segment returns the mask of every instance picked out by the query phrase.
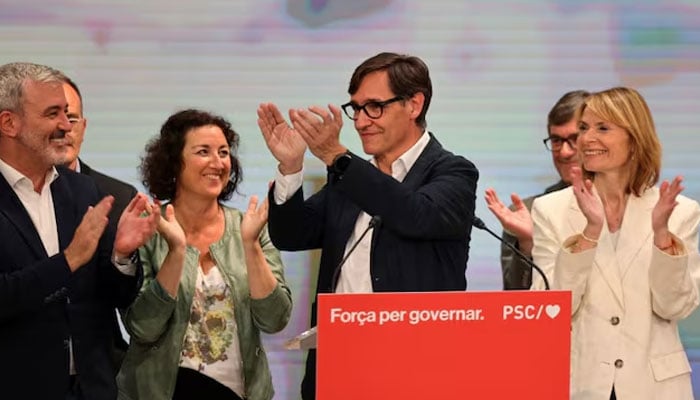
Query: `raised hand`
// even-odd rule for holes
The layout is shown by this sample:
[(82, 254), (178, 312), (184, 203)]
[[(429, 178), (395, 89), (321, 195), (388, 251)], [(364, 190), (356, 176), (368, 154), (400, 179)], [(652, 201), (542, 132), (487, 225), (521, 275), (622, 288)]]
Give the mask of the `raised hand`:
[(258, 196), (253, 195), (249, 202), (248, 208), (244, 214), (241, 223), (241, 235), (244, 243), (250, 243), (257, 242), (261, 231), (267, 222), (269, 205), (267, 196), (262, 203), (258, 207)]
[(289, 110), (290, 118), (294, 128), (304, 140), (313, 154), (327, 165), (331, 165), (335, 157), (348, 150), (339, 142), (340, 132), (343, 124), (341, 112), (340, 108), (333, 105), (328, 105), (328, 110), (318, 106), (312, 106), (305, 110)]
[(670, 184), (666, 179), (661, 184), (659, 190), (659, 198), (652, 212), (652, 226), (655, 237), (655, 244), (662, 248), (667, 247), (673, 243), (668, 229), (668, 222), (672, 212), (678, 203), (676, 198), (685, 188), (682, 186), (683, 176), (676, 176)]
[(503, 204), (498, 197), (494, 189), (488, 188), (485, 192), (485, 198), (488, 208), (497, 218), (501, 224), (504, 230), (515, 236), (519, 242), (519, 248), (527, 254), (529, 254), (533, 245), (533, 222), (529, 211), (519, 196), (515, 193), (511, 194), (511, 199), (515, 210), (512, 210)]
[(64, 251), (64, 255), (71, 271), (75, 271), (79, 268), (87, 263), (93, 256), (97, 248), (100, 239), (108, 223), (108, 215), (114, 201), (114, 196), (106, 196), (97, 205), (89, 207), (76, 230), (71, 242)]
[(120, 217), (115, 238), (114, 247), (114, 253), (119, 257), (123, 257), (127, 256), (144, 244), (153, 234), (157, 228), (160, 217), (160, 207), (149, 202), (148, 197), (144, 194), (138, 193), (131, 201)]
[[(172, 204), (167, 204), (165, 211), (165, 215), (163, 215), (158, 219), (157, 230), (165, 239), (170, 249), (183, 248), (186, 246), (186, 236), (181, 226), (176, 218), (174, 208)], [(158, 202), (156, 202), (155, 206), (159, 206)]]
[[(597, 230), (597, 234), (592, 238), (596, 239), (602, 229), (605, 218), (605, 213), (603, 205), (591, 180), (583, 178), (583, 171), (579, 166), (571, 168), (572, 187), (579, 207), (586, 218), (591, 229)], [(587, 237), (591, 237), (588, 233)]]
[(257, 110), (258, 118), (257, 122), (260, 130), (265, 140), (267, 147), (280, 164), (278, 169), (285, 175), (291, 174), (302, 170), (304, 156), (307, 146), (303, 139), (284, 119), (278, 108), (273, 103), (264, 103), (259, 105)]

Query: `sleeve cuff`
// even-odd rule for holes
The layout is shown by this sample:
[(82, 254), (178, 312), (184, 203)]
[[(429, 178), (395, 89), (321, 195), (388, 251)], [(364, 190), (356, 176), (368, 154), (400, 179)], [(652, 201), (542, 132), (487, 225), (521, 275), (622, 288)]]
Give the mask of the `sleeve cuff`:
[(136, 276), (138, 257), (138, 252), (134, 251), (128, 258), (117, 258), (115, 254), (112, 255), (112, 263), (117, 270), (119, 270), (122, 274), (130, 276)]
[(291, 198), (302, 185), (303, 181), (303, 168), (299, 172), (288, 175), (283, 175), (278, 168), (275, 179), (274, 196), (275, 204), (280, 205), (284, 203)]

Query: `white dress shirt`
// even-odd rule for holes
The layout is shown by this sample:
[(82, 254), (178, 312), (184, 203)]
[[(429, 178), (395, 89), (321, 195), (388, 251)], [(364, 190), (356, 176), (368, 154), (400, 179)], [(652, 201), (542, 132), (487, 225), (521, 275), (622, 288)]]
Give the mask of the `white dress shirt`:
[(52, 195), (50, 188), (51, 183), (58, 178), (58, 173), (54, 167), (47, 172), (43, 187), (39, 193), (34, 190), (33, 183), (30, 179), (0, 159), (0, 172), (11, 186), (29, 215), (39, 235), (43, 245), (49, 257), (53, 256), (59, 252), (59, 247), (57, 226)]

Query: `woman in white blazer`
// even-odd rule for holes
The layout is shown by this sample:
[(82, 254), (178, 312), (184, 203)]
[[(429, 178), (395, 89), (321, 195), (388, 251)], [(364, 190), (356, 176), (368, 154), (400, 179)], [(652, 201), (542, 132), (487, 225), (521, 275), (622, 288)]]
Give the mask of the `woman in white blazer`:
[[(643, 399), (676, 400), (693, 399), (689, 363), (678, 334), (677, 322), (691, 314), (699, 304), (697, 283), (700, 276), (700, 257), (698, 253), (698, 229), (700, 210), (698, 203), (681, 195), (683, 178), (679, 175), (671, 182), (665, 181), (657, 188), (661, 162), (661, 148), (648, 107), (640, 94), (630, 88), (615, 88), (592, 94), (577, 113), (580, 131), (576, 145), (583, 167), (574, 169), (572, 187), (535, 199), (532, 211), (534, 227), (533, 261), (544, 270), (553, 288), (572, 291), (571, 400)], [(532, 289), (543, 289), (543, 281), (535, 274)]]

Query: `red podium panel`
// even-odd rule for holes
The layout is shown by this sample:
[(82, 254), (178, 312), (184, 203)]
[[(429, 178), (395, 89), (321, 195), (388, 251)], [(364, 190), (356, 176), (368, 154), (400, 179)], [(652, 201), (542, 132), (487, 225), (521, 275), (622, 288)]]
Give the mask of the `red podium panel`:
[(317, 396), (318, 400), (455, 399), (569, 399), (571, 293), (567, 291), (506, 291), (502, 292), (440, 292), (418, 293), (330, 294), (320, 294), (318, 304), (317, 369)]

